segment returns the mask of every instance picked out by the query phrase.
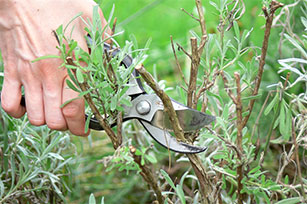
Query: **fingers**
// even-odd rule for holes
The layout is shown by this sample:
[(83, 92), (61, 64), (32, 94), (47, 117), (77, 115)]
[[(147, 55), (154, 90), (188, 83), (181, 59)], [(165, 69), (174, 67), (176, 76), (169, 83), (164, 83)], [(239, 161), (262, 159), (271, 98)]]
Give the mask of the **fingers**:
[(43, 96), (45, 115), (45, 120), (47, 125), (50, 129), (59, 130), (67, 130), (67, 125), (61, 109), (62, 99), (62, 89), (63, 81), (58, 79), (56, 75), (52, 75), (52, 77), (47, 79), (43, 84)]
[(43, 91), (41, 85), (41, 83), (36, 80), (32, 78), (31, 82), (22, 83), (24, 84), (25, 94), (27, 115), (29, 120), (31, 124), (37, 126), (44, 125), (45, 123), (44, 109), (43, 102)]
[[(85, 117), (84, 102), (83, 98), (79, 98), (79, 99), (74, 100), (69, 103), (62, 108), (62, 112), (66, 121), (68, 128), (71, 132), (72, 133), (79, 136), (86, 136), (90, 133), (89, 132), (85, 133)], [(78, 97), (78, 93), (74, 91), (67, 87), (66, 83), (64, 83), (62, 95), (62, 102), (64, 103), (67, 101)]]
[(11, 77), (5, 76), (3, 84), (3, 86), (1, 94), (1, 104), (3, 109), (10, 115), (16, 118), (18, 118), (22, 117), (25, 113), (25, 107), (21, 106), (20, 103), (22, 94), (21, 93), (21, 84), (16, 80), (9, 78)]

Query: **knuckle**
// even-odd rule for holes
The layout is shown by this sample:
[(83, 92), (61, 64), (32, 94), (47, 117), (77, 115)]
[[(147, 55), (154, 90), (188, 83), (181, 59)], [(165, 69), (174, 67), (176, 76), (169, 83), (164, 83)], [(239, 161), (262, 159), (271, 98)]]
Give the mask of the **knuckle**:
[(17, 104), (7, 103), (6, 101), (2, 101), (1, 104), (2, 107), (4, 111), (13, 117), (18, 118), (22, 117), (24, 114), (24, 112), (20, 112), (19, 107), (19, 105)]
[(50, 129), (55, 130), (62, 130), (62, 131), (67, 129), (66, 125), (65, 123), (57, 122), (47, 122), (47, 125)]
[(63, 107), (62, 112), (65, 118), (74, 118), (78, 116), (82, 111), (81, 112), (81, 108), (80, 104), (73, 101), (71, 102), (70, 103)]
[(71, 133), (77, 136), (87, 137), (89, 134), (89, 132), (87, 133), (84, 132), (84, 130), (79, 130), (73, 129), (69, 131), (71, 132)]
[(45, 124), (45, 120), (42, 118), (32, 118), (28, 116), (29, 121), (32, 125), (37, 126), (41, 126)]
[(16, 107), (14, 106), (12, 105), (14, 104), (8, 103), (4, 100), (2, 100), (1, 105), (5, 112), (8, 112), (6, 113), (11, 114), (15, 112), (16, 111)]

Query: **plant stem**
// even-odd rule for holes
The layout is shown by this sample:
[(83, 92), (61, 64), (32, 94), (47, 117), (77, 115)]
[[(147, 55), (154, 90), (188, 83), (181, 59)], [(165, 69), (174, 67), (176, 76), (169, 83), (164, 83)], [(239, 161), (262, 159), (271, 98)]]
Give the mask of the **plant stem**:
[(243, 163), (241, 155), (242, 153), (243, 155), (242, 138), (243, 137), (242, 132), (243, 127), (242, 120), (242, 107), (241, 94), (240, 77), (239, 73), (235, 72), (234, 74), (236, 82), (237, 90), (236, 106), (237, 120), (237, 133), (236, 144), (241, 154), (239, 154), (238, 155), (239, 165), (237, 168), (237, 181), (238, 185), (237, 190), (238, 196), (237, 198), (238, 204), (243, 204), (243, 194), (241, 194), (241, 190), (243, 189), (242, 178), (243, 180)]
[(162, 196), (162, 192), (152, 172), (148, 166), (146, 165), (142, 165), (141, 162), (141, 156), (138, 156), (134, 153), (136, 153), (136, 148), (132, 146), (129, 147), (130, 151), (130, 152), (133, 156), (135, 162), (137, 163), (141, 170), (140, 174), (148, 184), (152, 188), (156, 195), (159, 204), (163, 204), (164, 202), (164, 197)]
[[(265, 62), (265, 60), (267, 52), (269, 38), (273, 20), (275, 11), (279, 8), (283, 6), (283, 4), (277, 1), (273, 0), (272, 1), (270, 5), (270, 9), (269, 14), (266, 7), (263, 7), (262, 9), (265, 15), (266, 19), (265, 31), (264, 38), (262, 46), (261, 55), (259, 63), (258, 73), (255, 80), (255, 85), (252, 96), (254, 96), (258, 95), (258, 90), (259, 92), (260, 85), (262, 78)], [(254, 106), (255, 100), (256, 99), (252, 99), (249, 103), (247, 111), (248, 110), (249, 111), (248, 115), (244, 118), (243, 123), (243, 127), (245, 127), (248, 121)]]
[[(143, 66), (144, 65), (139, 65), (134, 68), (140, 73), (140, 74), (146, 82), (154, 91), (159, 97), (162, 101), (164, 106), (164, 110), (167, 112), (173, 128), (175, 135), (178, 140), (183, 142), (188, 143), (188, 141), (184, 136), (182, 128), (180, 126), (179, 121), (171, 101), (168, 95), (160, 88), (158, 84), (150, 74), (146, 70)], [(192, 166), (199, 181), (201, 189), (201, 194), (203, 198), (203, 203), (213, 203), (210, 201), (213, 201), (212, 194), (212, 190), (213, 186), (210, 181), (207, 175), (204, 167), (198, 155), (194, 154), (187, 154), (187, 156)]]
[(146, 82), (154, 91), (162, 101), (164, 105), (164, 109), (165, 111), (168, 115), (172, 125), (176, 138), (180, 141), (185, 141), (183, 130), (180, 125), (177, 115), (172, 104), (171, 100), (167, 94), (162, 90), (158, 84), (154, 79), (149, 72), (147, 72), (143, 65), (137, 65), (135, 68), (142, 77)]
[(198, 40), (194, 37), (191, 37), (190, 42), (191, 40), (191, 51), (192, 49), (191, 56), (191, 67), (189, 84), (188, 88), (187, 99), (187, 106), (193, 108), (195, 108), (197, 103), (197, 100), (196, 103), (193, 96), (196, 91), (196, 84), (198, 72), (198, 69), (200, 61), (200, 56), (198, 52), (197, 41)]

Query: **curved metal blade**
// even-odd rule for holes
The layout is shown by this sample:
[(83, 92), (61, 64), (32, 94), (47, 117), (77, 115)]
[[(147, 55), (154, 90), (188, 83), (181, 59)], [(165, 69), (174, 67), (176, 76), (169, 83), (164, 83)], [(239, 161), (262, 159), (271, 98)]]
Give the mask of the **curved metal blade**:
[(182, 142), (178, 142), (175, 138), (171, 136), (169, 132), (153, 126), (149, 123), (142, 120), (139, 120), (140, 122), (151, 136), (154, 140), (156, 140), (159, 144), (168, 149), (176, 152), (188, 154), (193, 154), (202, 152), (206, 150), (208, 148), (204, 147), (199, 147), (190, 145)]
[[(179, 121), (180, 124), (184, 132), (190, 132), (198, 130), (209, 124), (215, 120), (215, 117), (193, 109), (185, 109), (183, 110), (176, 110), (176, 113), (178, 117)], [(173, 131), (171, 122), (167, 113), (161, 110), (158, 110), (155, 114), (151, 122), (151, 124), (159, 128), (168, 130), (169, 131)]]

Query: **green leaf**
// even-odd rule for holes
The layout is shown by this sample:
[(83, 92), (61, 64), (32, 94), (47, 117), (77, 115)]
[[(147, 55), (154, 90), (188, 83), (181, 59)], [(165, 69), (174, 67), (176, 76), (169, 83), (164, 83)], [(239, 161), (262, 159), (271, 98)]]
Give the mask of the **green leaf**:
[(104, 197), (102, 197), (101, 200), (101, 204), (104, 204)]
[[(63, 31), (63, 26), (61, 25), (56, 31), (58, 34), (62, 34), (63, 33), (64, 34), (68, 27), (73, 21), (81, 16), (82, 16), (82, 14), (84, 13), (80, 12), (74, 16), (67, 24), (64, 29)], [(61, 33), (58, 33), (58, 29), (60, 29), (61, 26)]]
[(274, 204), (294, 204), (301, 203), (301, 201), (300, 197), (291, 197), (293, 198), (288, 198), (280, 201)]
[(162, 168), (160, 171), (163, 176), (171, 187), (175, 190), (176, 190), (176, 188), (172, 180), (167, 173), (168, 172), (165, 172)]
[(288, 39), (286, 40), (290, 40), (288, 41), (292, 43), (291, 44), (295, 46), (301, 53), (304, 57), (305, 58), (307, 58), (307, 54), (304, 48), (301, 47), (297, 41), (287, 34), (284, 34), (284, 36)]
[(65, 107), (66, 105), (73, 101), (77, 99), (80, 99), (82, 97), (77, 97), (72, 99), (71, 99), (64, 102), (60, 107), (61, 108)]
[(47, 154), (52, 157), (57, 159), (58, 160), (65, 160), (61, 155), (56, 153), (51, 152)]
[(284, 181), (285, 184), (289, 184), (289, 179), (288, 175), (286, 175)]
[(179, 183), (182, 188), (183, 184), (183, 183), (189, 172), (190, 171), (186, 171), (182, 177), (181, 176), (180, 182), (181, 183)]
[(186, 201), (185, 196), (183, 191), (182, 186), (178, 185), (176, 187), (176, 192), (181, 202), (181, 204), (186, 204)]
[(262, 168), (259, 166), (256, 167), (250, 171), (249, 170), (248, 175), (250, 175), (256, 172)]
[(89, 198), (89, 204), (96, 204), (96, 201), (94, 196), (92, 192)]
[(286, 135), (285, 133), (284, 138), (285, 141), (289, 141), (290, 137), (291, 137), (292, 121), (292, 117), (291, 110), (287, 108), (286, 113), (285, 129), (286, 133), (285, 131)]
[(56, 30), (57, 35), (62, 35), (63, 33), (63, 25), (60, 25)]
[(224, 106), (222, 114), (224, 120), (228, 120), (229, 116), (229, 104), (228, 104)]
[(154, 155), (146, 154), (145, 156), (146, 158), (149, 162), (154, 164), (157, 163), (157, 160), (155, 156)]
[(120, 103), (129, 107), (132, 107), (132, 105), (131, 101), (125, 98), (122, 98), (120, 101)]
[(239, 41), (240, 38), (240, 32), (238, 24), (236, 21), (233, 21), (233, 25), (236, 37)]
[(257, 99), (261, 97), (263, 95), (261, 94), (257, 94), (259, 95), (245, 97), (242, 97), (242, 100), (248, 100)]
[(48, 55), (40, 57), (39, 57), (32, 61), (31, 62), (33, 63), (44, 59), (48, 59), (61, 58), (60, 56), (56, 55)]
[(278, 98), (279, 94), (276, 94), (272, 101), (271, 102), (266, 108), (264, 112), (265, 115), (269, 115), (268, 114), (272, 109), (277, 102), (278, 102)]
[(70, 48), (67, 54), (69, 56), (72, 52), (77, 46), (78, 45), (77, 41), (73, 40), (72, 39), (70, 46)]
[(90, 121), (92, 117), (92, 113), (91, 113), (87, 116), (86, 120), (84, 133), (87, 133), (89, 129), (89, 127)]
[(75, 84), (73, 84), (73, 82), (68, 79), (66, 79), (66, 83), (70, 89), (71, 89), (77, 92), (81, 92), (81, 90), (77, 88)]
[(1, 179), (0, 180), (0, 197), (1, 199), (4, 194), (4, 185)]
[(70, 78), (75, 85), (78, 84), (78, 83), (75, 76), (72, 72), (71, 69), (67, 69), (67, 72)]
[(301, 17), (301, 21), (305, 28), (305, 32), (307, 29), (307, 19), (305, 17)]
[(286, 104), (285, 106), (285, 101), (283, 98), (281, 103), (280, 110), (280, 115), (279, 126), (279, 130), (281, 134), (285, 137), (286, 133), (285, 120), (286, 116), (285, 115), (286, 113), (285, 112)]
[(111, 103), (110, 106), (111, 104), (110, 108), (112, 112), (113, 111), (116, 109), (117, 103), (117, 99), (115, 96), (111, 98)]
[(16, 172), (15, 159), (13, 154), (12, 154), (10, 159), (11, 165), (11, 175), (12, 179), (11, 184), (11, 188), (13, 188), (15, 181)]
[(76, 75), (77, 79), (79, 82), (79, 83), (83, 83), (84, 81), (83, 73), (82, 73), (81, 69), (77, 69), (76, 71)]
[(279, 137), (279, 138), (272, 140), (270, 140), (270, 143), (275, 144), (281, 144), (285, 142), (283, 137)]

